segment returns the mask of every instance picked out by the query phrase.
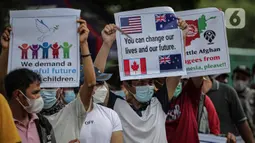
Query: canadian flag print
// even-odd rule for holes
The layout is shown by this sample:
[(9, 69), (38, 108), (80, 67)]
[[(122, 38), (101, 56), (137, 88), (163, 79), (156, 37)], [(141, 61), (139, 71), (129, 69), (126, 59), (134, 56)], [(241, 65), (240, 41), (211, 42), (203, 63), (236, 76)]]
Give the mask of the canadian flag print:
[(146, 58), (139, 58), (135, 59), (125, 59), (124, 62), (124, 70), (125, 76), (137, 75), (146, 74), (147, 74), (146, 62)]

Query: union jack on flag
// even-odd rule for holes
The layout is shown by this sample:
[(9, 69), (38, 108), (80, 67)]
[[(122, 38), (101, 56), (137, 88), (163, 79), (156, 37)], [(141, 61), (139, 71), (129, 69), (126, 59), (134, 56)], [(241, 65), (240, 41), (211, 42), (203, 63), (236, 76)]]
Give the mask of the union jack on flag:
[(160, 55), (159, 58), (159, 67), (160, 73), (165, 72), (173, 71), (177, 71), (182, 70), (182, 62), (181, 58), (182, 60), (181, 54), (175, 54), (173, 55)]
[(159, 59), (160, 57), (159, 62), (161, 64), (167, 64), (165, 63), (171, 64), (171, 62), (170, 55), (165, 55), (167, 56), (160, 56)]
[(175, 15), (174, 14), (174, 13), (165, 13), (160, 14), (155, 14), (155, 21), (156, 27), (156, 31), (165, 30), (174, 29), (178, 28), (177, 19)]
[(166, 22), (166, 18), (165, 14), (159, 15), (161, 14), (157, 14), (155, 18), (156, 19), (156, 23), (159, 22)]

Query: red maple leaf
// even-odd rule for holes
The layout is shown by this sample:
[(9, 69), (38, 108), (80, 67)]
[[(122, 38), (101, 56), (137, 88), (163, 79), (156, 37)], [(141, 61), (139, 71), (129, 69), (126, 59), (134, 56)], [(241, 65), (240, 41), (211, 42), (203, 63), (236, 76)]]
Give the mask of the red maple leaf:
[(132, 71), (138, 71), (139, 67), (139, 66), (135, 60), (132, 65), (131, 64), (131, 68), (134, 70)]

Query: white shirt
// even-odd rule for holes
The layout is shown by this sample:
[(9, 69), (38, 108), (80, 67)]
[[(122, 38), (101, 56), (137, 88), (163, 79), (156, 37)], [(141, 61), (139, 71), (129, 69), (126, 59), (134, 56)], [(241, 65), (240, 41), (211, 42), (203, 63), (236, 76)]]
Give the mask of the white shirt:
[(153, 97), (150, 102), (150, 105), (147, 106), (146, 110), (142, 111), (142, 116), (140, 117), (131, 107), (126, 101), (121, 99), (117, 98), (115, 103), (114, 105), (114, 109), (118, 114), (121, 120), (123, 128), (124, 142), (125, 143), (167, 143), (166, 133), (165, 129), (165, 125), (166, 115), (162, 108), (162, 107), (159, 101), (156, 97)]
[(70, 143), (68, 142), (75, 139), (79, 139), (80, 134), (80, 130), (84, 122), (86, 116), (86, 112), (84, 107), (80, 99), (80, 97), (78, 94), (77, 98), (67, 105), (59, 112), (53, 115), (49, 116), (45, 116), (49, 121), (53, 127), (54, 132), (56, 140), (57, 143)]
[(93, 103), (93, 108), (91, 112), (88, 112), (84, 123), (81, 130), (80, 138), (80, 142), (83, 143), (110, 143), (111, 141), (111, 137), (113, 132), (120, 131), (122, 131), (122, 126), (119, 117), (116, 112), (109, 108)]

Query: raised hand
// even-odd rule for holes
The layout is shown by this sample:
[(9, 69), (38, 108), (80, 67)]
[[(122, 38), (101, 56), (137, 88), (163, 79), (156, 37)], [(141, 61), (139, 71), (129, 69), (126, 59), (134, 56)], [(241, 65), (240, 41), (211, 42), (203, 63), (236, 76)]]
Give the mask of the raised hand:
[(183, 33), (183, 37), (187, 37), (186, 36), (188, 32), (188, 24), (184, 21), (186, 20), (182, 20), (181, 18), (178, 18), (178, 25), (180, 28), (181, 30), (182, 28)]
[(110, 45), (115, 41), (116, 37), (116, 31), (117, 29), (115, 24), (109, 24), (105, 26), (101, 33), (103, 40), (104, 43)]
[(87, 43), (87, 41), (89, 33), (89, 29), (87, 28), (87, 24), (85, 20), (81, 19), (77, 20), (78, 23), (80, 23), (80, 25), (78, 29), (78, 33), (80, 34), (80, 45), (84, 45), (82, 44)]
[(6, 49), (10, 48), (9, 47), (10, 33), (12, 29), (10, 28), (12, 27), (7, 27), (4, 31), (1, 37), (1, 43), (3, 50)]

